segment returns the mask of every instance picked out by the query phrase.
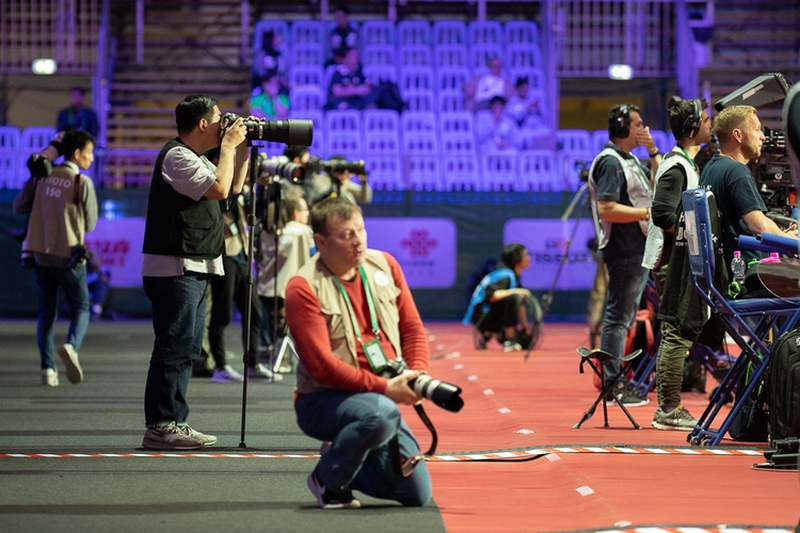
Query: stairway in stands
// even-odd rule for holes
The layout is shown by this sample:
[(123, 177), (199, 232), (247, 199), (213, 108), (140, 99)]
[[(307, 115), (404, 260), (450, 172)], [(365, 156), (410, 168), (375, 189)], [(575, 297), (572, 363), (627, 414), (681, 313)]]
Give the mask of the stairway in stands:
[(187, 95), (197, 93), (208, 94), (218, 100), (223, 111), (243, 112), (250, 92), (250, 52), (242, 65), (241, 32), (241, 2), (237, 0), (211, 0), (197, 1), (162, 0), (146, 3), (142, 63), (136, 62), (136, 16), (131, 3), (118, 3), (114, 15), (117, 46), (108, 120), (108, 146), (103, 166), (105, 187), (149, 186), (155, 154), (167, 140), (175, 136), (174, 108)]
[[(709, 84), (713, 103), (760, 75), (769, 72), (780, 72), (791, 82), (800, 82), (800, 11), (794, 1), (780, 0), (724, 0), (715, 2), (713, 48), (710, 66), (700, 70), (700, 82)], [(764, 125), (780, 129), (781, 105), (775, 105), (758, 110)]]

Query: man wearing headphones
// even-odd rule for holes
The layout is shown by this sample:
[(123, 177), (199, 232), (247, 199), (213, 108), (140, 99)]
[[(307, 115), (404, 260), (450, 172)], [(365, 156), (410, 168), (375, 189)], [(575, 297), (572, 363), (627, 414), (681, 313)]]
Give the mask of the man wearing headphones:
[[(590, 169), (589, 188), (592, 199), (592, 212), (598, 234), (599, 253), (607, 267), (609, 273), (600, 349), (617, 357), (623, 356), (626, 332), (633, 324), (648, 272), (642, 265), (651, 206), (652, 179), (661, 158), (649, 131), (644, 125), (637, 106), (630, 104), (618, 104), (611, 107), (608, 118), (610, 141), (593, 161)], [(624, 379), (614, 384), (614, 390), (605, 400), (616, 401), (629, 407), (645, 405), (649, 400), (630, 389)], [(611, 358), (603, 363), (606, 386), (620, 372), (620, 360)], [(646, 146), (651, 158), (651, 171), (647, 170), (631, 151), (639, 145)]]
[[(720, 347), (723, 333), (717, 321), (709, 322), (707, 327), (701, 303), (689, 280), (687, 243), (683, 229), (684, 225), (681, 197), (683, 191), (698, 188), (699, 174), (695, 159), (702, 145), (710, 141), (712, 136), (712, 122), (704, 108), (708, 106), (707, 100), (682, 100), (675, 96), (670, 102), (668, 111), (671, 130), (678, 144), (664, 156), (655, 175), (652, 217), (643, 266), (653, 270), (657, 283), (663, 286), (659, 311), (662, 335), (657, 358), (657, 388), (659, 405), (654, 414), (652, 426), (661, 430), (691, 431), (698, 421), (682, 406), (680, 397), (686, 354), (694, 341), (699, 340), (716, 348)], [(701, 312), (687, 313), (687, 308)]]

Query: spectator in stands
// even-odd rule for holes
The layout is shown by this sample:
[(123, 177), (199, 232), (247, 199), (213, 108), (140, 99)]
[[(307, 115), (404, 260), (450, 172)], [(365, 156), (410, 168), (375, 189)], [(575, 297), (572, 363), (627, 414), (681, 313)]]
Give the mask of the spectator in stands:
[(631, 389), (623, 378), (617, 382), (613, 382), (621, 367), (618, 357), (623, 356), (626, 332), (633, 325), (642, 292), (647, 281), (648, 271), (642, 265), (651, 206), (651, 178), (646, 169), (631, 152), (637, 145), (646, 145), (651, 155), (652, 173), (656, 171), (660, 157), (649, 131), (644, 125), (637, 106), (630, 104), (613, 105), (608, 116), (610, 140), (594, 160), (589, 173), (589, 186), (592, 202), (592, 213), (599, 228), (598, 243), (599, 252), (608, 269), (609, 276), (600, 345), (600, 349), (615, 356), (602, 364), (607, 385), (614, 384), (614, 389), (606, 401), (616, 401), (628, 406), (645, 405), (649, 400)]
[(533, 133), (539, 133), (543, 136), (551, 135), (552, 131), (548, 125), (542, 93), (539, 91), (531, 91), (528, 77), (518, 77), (516, 81), (514, 94), (508, 100), (505, 106), (505, 113), (518, 124), (519, 127)]
[(532, 296), (529, 290), (521, 286), (520, 278), (521, 272), (530, 267), (530, 254), (523, 245), (515, 243), (504, 246), (501, 256), (501, 262), (481, 280), (473, 292), (466, 315), (463, 320), (464, 325), (474, 325), (473, 333), (475, 349), (486, 350), (488, 340), (495, 338), (502, 343), (505, 352), (522, 350), (530, 345), (533, 326), (528, 319), (528, 307)]
[(81, 130), (86, 131), (96, 138), (99, 133), (99, 124), (97, 114), (91, 107), (86, 107), (85, 103), (86, 89), (82, 87), (76, 86), (71, 89), (71, 106), (58, 111), (56, 131)]
[(515, 152), (514, 144), (518, 136), (518, 127), (516, 122), (504, 113), (506, 102), (502, 96), (494, 96), (491, 101), (489, 110), (479, 111), (476, 115), (475, 131), (478, 149), (483, 152)]
[(60, 287), (66, 296), (70, 311), (70, 324), (66, 342), (56, 350), (66, 369), (66, 376), (71, 383), (82, 382), (83, 374), (78, 355), (90, 318), (90, 301), (86, 278), (85, 234), (94, 229), (98, 218), (98, 205), (92, 180), (80, 172), (89, 168), (94, 160), (95, 138), (86, 131), (72, 130), (65, 133), (60, 144), (60, 152), (65, 158), (64, 162), (53, 169), (49, 176), (32, 176), (14, 200), (13, 207), (15, 212), (30, 215), (23, 250), (31, 253), (38, 291), (38, 312), (37, 337), (41, 363), (41, 378), (44, 385), (54, 387), (59, 385), (58, 375), (53, 358), (54, 346), (53, 328), (57, 313), (57, 295)]
[[(309, 208), (300, 187), (292, 186), (285, 192), (281, 206), (281, 228), (279, 232), (265, 231), (261, 233), (260, 257), (258, 262), (257, 285), (258, 296), (266, 313), (266, 325), (270, 334), (277, 337), (276, 341), (285, 335), (284, 299), (288, 282), (315, 252), (312, 228), (308, 225)], [(276, 342), (275, 347), (280, 345)]]
[[(368, 175), (364, 174), (355, 174), (348, 169), (336, 168), (335, 163), (344, 163), (348, 160), (342, 156), (338, 155), (330, 157), (330, 162), (334, 164), (333, 168), (316, 176), (313, 181), (314, 189), (312, 205), (328, 197), (342, 197), (354, 203), (369, 204), (372, 200), (373, 192), (368, 182)], [(358, 183), (352, 180), (357, 179)]]
[(281, 92), (278, 77), (273, 74), (267, 74), (258, 88), (254, 89), (248, 104), (251, 115), (262, 118), (286, 120), (288, 117), (290, 106), (289, 98), (287, 94)]
[(511, 97), (514, 91), (513, 82), (503, 75), (503, 65), (502, 61), (499, 57), (495, 56), (487, 60), (488, 72), (477, 76), (465, 82), (464, 87), (466, 98), (465, 105), (465, 109), (477, 112), (481, 110), (489, 109), (491, 100), (494, 96), (501, 96), (506, 102)]
[(261, 49), (255, 51), (252, 66), (253, 87), (258, 88), (262, 82), (268, 77), (276, 77), (279, 83), (280, 92), (284, 93), (288, 93), (288, 86), (286, 62), (280, 50), (281, 40), (281, 36), (272, 30), (266, 30), (262, 37), (262, 45)]
[(328, 59), (325, 66), (342, 63), (347, 52), (352, 49), (358, 49), (359, 45), (359, 34), (357, 28), (350, 22), (349, 15), (349, 9), (344, 5), (340, 5), (336, 7), (334, 14), (336, 25), (331, 32), (329, 36), (329, 46), (332, 57)]
[(392, 109), (399, 113), (403, 111), (405, 106), (396, 84), (390, 81), (383, 81), (376, 85), (373, 80), (366, 78), (362, 71), (358, 49), (349, 49), (345, 54), (341, 63), (337, 67), (332, 77), (327, 101), (323, 110), (342, 109), (352, 109), (361, 110), (369, 108)]
[[(427, 369), (429, 356), (427, 336), (401, 268), (395, 259), (387, 253), (368, 249), (363, 217), (359, 206), (340, 198), (332, 198), (314, 205), (311, 216), (314, 238), (319, 250), (288, 284), (286, 291), (286, 319), (299, 355), (295, 403), (298, 426), (306, 435), (327, 443), (307, 482), (320, 507), (327, 509), (360, 507), (360, 502), (352, 495), (353, 488), (375, 498), (399, 501), (404, 506), (422, 507), (430, 500), (432, 492), (430, 477), (425, 461), (420, 461), (408, 476), (393, 471), (392, 464), (402, 464), (420, 453), (417, 441), (403, 419), (398, 405), (414, 405), (423, 399), (409, 387), (408, 382)], [(391, 378), (382, 377), (381, 370), (387, 361), (401, 357), (411, 370)]]

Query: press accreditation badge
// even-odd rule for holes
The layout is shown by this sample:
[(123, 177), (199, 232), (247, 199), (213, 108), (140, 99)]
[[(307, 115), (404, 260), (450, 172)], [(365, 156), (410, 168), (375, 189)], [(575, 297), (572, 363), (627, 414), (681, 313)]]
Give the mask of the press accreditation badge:
[(379, 339), (376, 338), (363, 344), (364, 353), (373, 372), (378, 373), (382, 372), (385, 367), (388, 363), (388, 360), (383, 350)]

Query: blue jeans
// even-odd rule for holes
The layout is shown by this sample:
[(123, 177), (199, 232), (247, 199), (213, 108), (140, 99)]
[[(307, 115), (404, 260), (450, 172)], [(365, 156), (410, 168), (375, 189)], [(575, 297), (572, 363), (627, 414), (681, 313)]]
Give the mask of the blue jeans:
[[(601, 337), (600, 349), (616, 356), (623, 356), (627, 331), (634, 323), (642, 293), (647, 281), (648, 270), (641, 266), (642, 256), (629, 257), (611, 260), (604, 258), (609, 274)], [(603, 364), (606, 382), (610, 381), (621, 369), (621, 363), (616, 359), (610, 359)]]
[(323, 484), (335, 491), (353, 488), (375, 498), (394, 500), (406, 506), (424, 506), (432, 496), (430, 475), (424, 461), (418, 463), (412, 474), (407, 478), (393, 473), (388, 443), (394, 436), (398, 436), (401, 455), (403, 462), (420, 451), (414, 435), (403, 421), (397, 404), (385, 395), (374, 393), (352, 393), (336, 390), (327, 390), (301, 395), (295, 403), (298, 426), (306, 435), (324, 441), (330, 441), (331, 445), (321, 458), (316, 468), (317, 473)]
[(90, 302), (86, 279), (86, 268), (85, 264), (76, 269), (35, 266), (35, 276), (38, 289), (38, 313), (37, 338), (42, 369), (55, 368), (53, 356), (54, 352), (54, 341), (53, 328), (57, 313), (57, 295), (59, 286), (63, 289), (70, 311), (70, 323), (66, 342), (72, 345), (77, 353), (80, 349), (90, 320)]
[(209, 275), (188, 273), (178, 277), (143, 277), (143, 288), (151, 303), (155, 340), (146, 382), (144, 401), (145, 422), (148, 427), (161, 423), (175, 422), (181, 424), (186, 422), (189, 411), (186, 395), (193, 362), (198, 358), (201, 351), (205, 324), (206, 291), (209, 281)]

